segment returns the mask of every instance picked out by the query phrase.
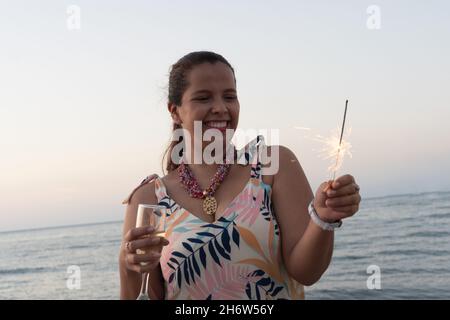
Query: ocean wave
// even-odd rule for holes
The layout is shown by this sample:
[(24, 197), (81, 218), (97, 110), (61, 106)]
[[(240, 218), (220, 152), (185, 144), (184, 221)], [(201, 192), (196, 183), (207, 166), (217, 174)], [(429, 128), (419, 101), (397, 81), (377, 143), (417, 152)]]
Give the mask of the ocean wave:
[(445, 256), (450, 254), (449, 250), (438, 250), (432, 249), (428, 250), (406, 249), (399, 249), (395, 250), (386, 250), (377, 252), (376, 254), (381, 256), (385, 255), (386, 256), (394, 256), (398, 255), (407, 256), (417, 256), (424, 255), (441, 256)]
[(5, 269), (0, 269), (0, 275), (4, 275), (21, 274), (38, 273), (45, 272), (50, 270), (49, 268), (41, 267), (37, 267), (33, 268), (25, 268)]
[(440, 219), (443, 218), (450, 217), (450, 212), (447, 212), (443, 213), (434, 213), (425, 217), (429, 218), (436, 218)]
[(406, 237), (428, 237), (435, 238), (446, 237), (450, 236), (450, 232), (446, 231), (421, 231), (417, 232), (414, 232), (406, 235)]

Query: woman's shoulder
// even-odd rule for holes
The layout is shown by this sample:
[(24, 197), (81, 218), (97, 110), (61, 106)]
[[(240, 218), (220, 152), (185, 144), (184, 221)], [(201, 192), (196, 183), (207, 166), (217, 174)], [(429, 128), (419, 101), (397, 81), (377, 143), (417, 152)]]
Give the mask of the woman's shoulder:
[(122, 204), (140, 203), (157, 204), (157, 199), (155, 191), (156, 185), (156, 180), (159, 176), (155, 174), (152, 174), (143, 179), (140, 184), (137, 185), (131, 192), (123, 201)]
[(294, 152), (288, 147), (284, 145), (265, 145), (265, 151), (260, 153), (260, 161), (263, 171), (263, 175), (275, 175), (286, 166), (286, 164), (294, 162), (299, 162)]

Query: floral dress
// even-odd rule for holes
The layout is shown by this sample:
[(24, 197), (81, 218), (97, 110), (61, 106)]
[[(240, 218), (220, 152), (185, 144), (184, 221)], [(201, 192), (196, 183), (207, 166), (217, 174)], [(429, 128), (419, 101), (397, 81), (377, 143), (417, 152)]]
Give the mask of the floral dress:
[(250, 179), (244, 188), (227, 207), (220, 218), (212, 223), (200, 219), (182, 207), (170, 198), (162, 181), (155, 173), (143, 180), (140, 186), (149, 182), (155, 180), (155, 191), (159, 204), (165, 207), (166, 225), (166, 238), (171, 242), (163, 248), (160, 262), (165, 285), (165, 299), (193, 299), (197, 300), (210, 299), (215, 300), (222, 299), (257, 300), (280, 299), (304, 299), (304, 287), (290, 277), (285, 268), (282, 258), (281, 249), (280, 232), (271, 200), (271, 186), (262, 182), (260, 157), (261, 151), (265, 146), (263, 136), (258, 136), (238, 152), (238, 163), (252, 166)]

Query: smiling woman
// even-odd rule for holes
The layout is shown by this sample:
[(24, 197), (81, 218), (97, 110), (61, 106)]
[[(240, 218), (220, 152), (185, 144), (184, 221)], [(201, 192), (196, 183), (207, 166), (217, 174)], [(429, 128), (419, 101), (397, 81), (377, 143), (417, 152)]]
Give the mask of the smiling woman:
[[(302, 168), (293, 152), (282, 146), (265, 146), (263, 136), (257, 136), (238, 152), (226, 137), (221, 145), (224, 157), (218, 162), (210, 163), (202, 157), (199, 162), (193, 161), (197, 153), (203, 154), (208, 145), (202, 137), (216, 132), (215, 139), (223, 138), (225, 131), (234, 133), (238, 126), (240, 105), (238, 100), (234, 70), (225, 58), (213, 52), (191, 52), (172, 66), (169, 79), (168, 110), (173, 121), (174, 133), (181, 129), (167, 150), (167, 174), (161, 178), (155, 174), (147, 177), (124, 201), (127, 205), (120, 256), (121, 298), (136, 299), (141, 285), (141, 273), (149, 273), (148, 294), (154, 299), (304, 299), (303, 285), (314, 284), (328, 268), (333, 250), (333, 229), (341, 225), (340, 220), (355, 214), (360, 201), (359, 188), (351, 175), (345, 175), (335, 180), (327, 191), (328, 182), (322, 183), (314, 196)], [(157, 236), (146, 227), (135, 228), (138, 204), (157, 204), (163, 207), (166, 230), (164, 239)], [(267, 174), (273, 158), (279, 161), (279, 170), (274, 174)], [(145, 254), (137, 254), (138, 249), (148, 248)], [(160, 254), (154, 247), (164, 245)], [(195, 138), (187, 140), (187, 135)]]

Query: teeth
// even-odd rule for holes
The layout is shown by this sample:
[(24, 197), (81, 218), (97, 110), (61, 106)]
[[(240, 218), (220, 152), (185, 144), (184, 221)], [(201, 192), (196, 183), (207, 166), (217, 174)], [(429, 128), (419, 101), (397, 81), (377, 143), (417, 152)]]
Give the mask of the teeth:
[(213, 121), (209, 122), (206, 122), (206, 124), (208, 127), (217, 128), (225, 128), (227, 125), (227, 121), (221, 121), (219, 122)]

